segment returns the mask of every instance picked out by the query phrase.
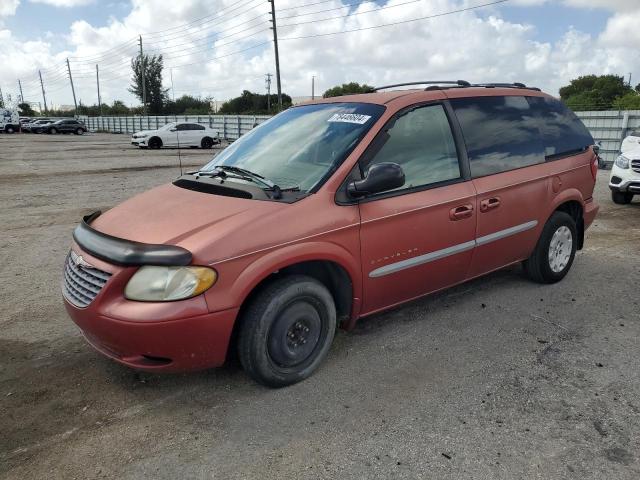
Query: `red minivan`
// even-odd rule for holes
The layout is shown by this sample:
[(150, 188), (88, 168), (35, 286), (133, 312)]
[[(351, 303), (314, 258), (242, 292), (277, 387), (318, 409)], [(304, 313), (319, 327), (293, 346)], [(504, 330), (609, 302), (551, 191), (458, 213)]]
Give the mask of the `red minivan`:
[[(521, 84), (472, 84), (459, 82), (421, 82), (383, 87), (371, 93), (324, 99), (288, 109), (241, 137), (199, 170), (181, 176), (173, 182), (142, 193), (104, 213), (96, 212), (84, 218), (73, 234), (73, 242), (64, 267), (63, 297), (69, 314), (95, 349), (121, 363), (144, 371), (169, 372), (217, 367), (224, 362), (232, 343), (247, 373), (260, 383), (274, 387), (292, 384), (309, 376), (326, 357), (337, 327), (351, 330), (358, 319), (521, 261), (532, 280), (550, 284), (565, 277), (599, 208), (592, 197), (597, 169), (592, 137), (578, 118), (557, 99)], [(390, 90), (405, 85), (424, 85), (410, 90)]]

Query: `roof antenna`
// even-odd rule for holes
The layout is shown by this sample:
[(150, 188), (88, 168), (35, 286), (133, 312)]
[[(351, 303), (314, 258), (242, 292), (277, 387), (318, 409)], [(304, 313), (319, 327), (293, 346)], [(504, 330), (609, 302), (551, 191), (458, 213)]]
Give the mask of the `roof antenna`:
[(178, 124), (176, 124), (176, 135), (178, 150), (178, 156), (180, 172), (180, 176), (184, 175), (183, 174), (183, 169), (181, 159), (181, 151), (179, 139), (179, 135)]

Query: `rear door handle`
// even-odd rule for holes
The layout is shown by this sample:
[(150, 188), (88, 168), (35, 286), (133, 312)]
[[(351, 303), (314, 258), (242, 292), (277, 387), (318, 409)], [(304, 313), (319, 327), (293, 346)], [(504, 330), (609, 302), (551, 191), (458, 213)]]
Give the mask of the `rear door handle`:
[(461, 205), (454, 208), (450, 210), (450, 220), (455, 221), (471, 217), (473, 214), (473, 206), (470, 204), (464, 204), (466, 205)]
[(485, 199), (481, 201), (480, 206), (480, 211), (482, 212), (486, 212), (492, 209), (494, 209), (500, 206), (501, 202), (499, 197), (490, 197), (492, 198)]

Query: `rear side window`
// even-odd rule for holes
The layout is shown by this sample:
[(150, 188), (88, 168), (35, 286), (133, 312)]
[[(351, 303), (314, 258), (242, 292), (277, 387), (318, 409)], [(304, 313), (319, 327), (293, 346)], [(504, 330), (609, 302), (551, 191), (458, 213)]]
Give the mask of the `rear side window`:
[(526, 97), (530, 104), (532, 112), (538, 123), (544, 148), (545, 158), (552, 159), (580, 152), (595, 143), (590, 133), (578, 117), (561, 102), (553, 98), (541, 97)]
[(408, 189), (457, 179), (461, 177), (456, 147), (447, 116), (441, 104), (416, 108), (408, 111), (397, 118), (391, 127), (387, 130), (388, 139), (374, 157), (368, 167), (377, 163), (390, 162), (396, 163), (401, 166), (405, 175), (405, 185), (399, 189)]
[(191, 124), (190, 130), (205, 130), (205, 127), (201, 125), (197, 124)]
[(178, 124), (176, 128), (177, 131), (185, 131), (190, 129), (189, 126), (189, 124)]
[(544, 150), (541, 140), (537, 120), (534, 116), (527, 99), (523, 96), (483, 97), (452, 99), (451, 103), (462, 129), (469, 158), (472, 177), (480, 177), (545, 162)]

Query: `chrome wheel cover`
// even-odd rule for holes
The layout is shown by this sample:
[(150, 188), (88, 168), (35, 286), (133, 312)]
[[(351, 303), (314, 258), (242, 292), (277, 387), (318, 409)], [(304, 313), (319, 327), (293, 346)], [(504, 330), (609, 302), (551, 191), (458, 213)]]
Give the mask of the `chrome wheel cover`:
[(565, 269), (569, 262), (572, 252), (573, 240), (571, 231), (568, 227), (563, 225), (556, 230), (552, 237), (549, 248), (548, 254), (549, 266), (554, 273), (560, 273)]

